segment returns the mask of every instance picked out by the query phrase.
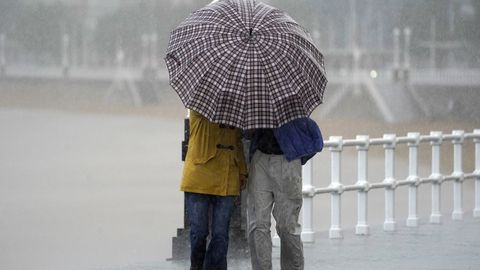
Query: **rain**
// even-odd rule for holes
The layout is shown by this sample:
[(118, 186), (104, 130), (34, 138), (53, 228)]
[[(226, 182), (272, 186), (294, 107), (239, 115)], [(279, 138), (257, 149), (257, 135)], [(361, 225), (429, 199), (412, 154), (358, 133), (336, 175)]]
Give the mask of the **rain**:
[[(187, 112), (175, 91), (171, 88), (164, 59), (171, 31), (192, 12), (212, 1), (202, 0), (0, 0), (0, 268), (11, 270), (36, 269), (40, 270), (186, 269), (182, 262), (177, 264), (175, 258), (184, 256), (176, 248), (182, 249), (181, 231), (184, 227), (184, 198), (179, 189), (182, 172), (182, 143), (185, 139), (184, 122)], [(432, 130), (450, 134), (455, 129), (470, 133), (480, 125), (480, 0), (264, 0), (268, 4), (285, 11), (309, 32), (313, 41), (324, 56), (328, 82), (323, 102), (311, 115), (321, 128), (325, 141), (332, 135), (350, 139), (362, 134), (377, 138), (393, 133), (404, 137), (409, 131), (428, 135)], [(314, 157), (314, 181), (317, 186), (328, 186), (330, 179), (328, 150)], [(326, 232), (329, 227), (329, 196), (323, 196), (315, 201), (315, 232)], [(383, 178), (383, 150), (379, 147), (370, 152), (369, 177), (378, 182)], [(343, 224), (346, 230), (354, 228), (356, 219), (355, 194), (344, 195)], [(346, 185), (356, 183), (356, 151), (347, 150), (342, 165)], [(373, 191), (370, 198), (369, 223), (382, 224), (384, 210), (375, 208), (375, 204), (383, 204), (383, 192)], [(401, 148), (396, 162), (398, 178), (408, 176), (408, 149)], [(474, 171), (474, 145), (471, 140), (464, 144), (464, 171)], [(430, 172), (430, 146), (421, 146), (419, 172), (427, 176)], [(451, 144), (442, 146), (442, 173), (452, 171)], [(406, 189), (398, 190), (397, 218), (407, 217)], [(450, 182), (442, 192), (442, 208), (449, 211), (453, 207)], [(251, 269), (247, 260), (231, 257), (232, 269)], [(464, 202), (470, 206), (474, 200), (473, 193), (465, 192)], [(239, 209), (238, 231), (244, 232), (245, 224)], [(430, 194), (430, 187), (421, 187), (420, 194)], [(419, 215), (427, 217), (429, 209), (423, 207)], [(465, 182), (465, 190), (473, 189), (473, 182)], [(239, 244), (237, 250), (231, 249), (230, 254), (242, 252)], [(430, 204), (429, 197), (423, 197), (421, 203)], [(307, 263), (305, 269), (318, 269)]]

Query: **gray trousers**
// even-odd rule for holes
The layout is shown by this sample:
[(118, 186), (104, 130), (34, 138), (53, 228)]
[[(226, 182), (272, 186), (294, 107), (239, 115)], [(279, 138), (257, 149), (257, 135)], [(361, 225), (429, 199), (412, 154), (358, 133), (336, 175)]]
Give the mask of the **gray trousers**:
[(301, 240), (301, 227), (298, 220), (302, 204), (302, 193), (301, 164), (299, 159), (289, 162), (281, 155), (268, 155), (257, 150), (252, 159), (249, 176), (247, 208), (248, 238), (253, 270), (272, 270), (272, 262), (271, 216), (272, 212), (276, 222), (276, 230), (281, 240), (281, 270), (289, 270), (304, 269), (303, 246)]

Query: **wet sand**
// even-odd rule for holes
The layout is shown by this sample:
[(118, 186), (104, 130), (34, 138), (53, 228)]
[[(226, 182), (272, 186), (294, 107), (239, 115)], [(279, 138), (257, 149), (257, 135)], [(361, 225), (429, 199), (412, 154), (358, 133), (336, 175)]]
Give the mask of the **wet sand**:
[[(1, 84), (0, 91), (0, 246), (0, 268), (12, 270), (21, 269), (106, 269), (131, 265), (158, 265), (171, 255), (171, 238), (183, 223), (183, 195), (178, 189), (182, 166), (180, 159), (180, 143), (183, 138), (183, 119), (185, 111), (174, 94), (166, 90), (159, 105), (139, 108), (103, 102), (102, 94), (89, 91), (50, 89), (34, 90), (34, 86), (10, 87)], [(390, 132), (403, 136), (409, 131), (417, 131), (425, 134), (431, 130), (450, 132), (454, 129), (463, 129), (467, 132), (480, 127), (479, 123), (448, 120), (390, 125), (362, 119), (325, 119), (317, 111), (312, 115), (320, 125), (325, 137), (338, 134), (351, 139), (357, 134), (369, 134), (374, 138)], [(330, 198), (327, 194), (315, 199), (314, 227), (316, 231), (328, 230)], [(329, 182), (329, 151), (325, 151), (314, 158), (314, 186), (327, 186)], [(378, 225), (383, 223), (383, 189), (369, 192), (369, 223)], [(346, 231), (355, 227), (356, 211), (356, 193), (349, 192), (342, 197), (343, 210), (342, 221)], [(371, 182), (383, 181), (383, 149), (379, 147), (368, 155)], [(343, 170), (344, 184), (354, 183), (356, 173), (355, 150), (344, 151)], [(396, 199), (397, 222), (404, 224), (407, 210), (407, 187), (398, 188)], [(420, 186), (419, 215), (423, 222), (428, 219), (430, 207), (430, 185)], [(447, 183), (442, 186), (442, 211), (448, 220), (452, 207), (452, 184)], [(397, 178), (407, 177), (407, 152), (405, 146), (397, 152)], [(427, 176), (430, 172), (430, 146), (421, 146), (420, 154), (421, 160), (420, 175)], [(452, 172), (451, 146), (448, 142), (442, 149), (443, 173)], [(464, 149), (464, 166), (466, 173), (473, 170), (473, 143), (467, 142)], [(464, 209), (469, 212), (473, 207), (473, 182), (467, 181), (464, 188)]]

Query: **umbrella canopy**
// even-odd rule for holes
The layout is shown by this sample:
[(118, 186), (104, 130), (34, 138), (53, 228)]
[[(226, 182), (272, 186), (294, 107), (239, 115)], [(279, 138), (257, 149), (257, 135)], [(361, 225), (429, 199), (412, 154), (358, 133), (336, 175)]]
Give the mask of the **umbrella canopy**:
[(324, 90), (327, 83), (325, 73), (323, 56), (315, 46), (309, 34), (283, 11), (254, 0), (218, 0), (193, 13), (172, 32), (165, 59), (170, 77), (170, 84), (178, 94), (185, 106), (203, 115), (213, 122), (236, 126), (243, 129), (260, 128), (276, 128), (294, 119), (307, 116), (322, 102)]

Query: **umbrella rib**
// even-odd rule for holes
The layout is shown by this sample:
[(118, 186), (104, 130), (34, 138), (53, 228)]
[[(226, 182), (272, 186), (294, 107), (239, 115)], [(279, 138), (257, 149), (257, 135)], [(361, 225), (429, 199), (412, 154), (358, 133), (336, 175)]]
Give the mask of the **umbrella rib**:
[(304, 27), (303, 27), (295, 21), (290, 19), (282, 18), (282, 20), (278, 20), (281, 18), (277, 18), (272, 20), (268, 23), (266, 24), (263, 24), (261, 29), (259, 30), (266, 31), (273, 29), (278, 28), (279, 25), (284, 24), (297, 28), (301, 29), (305, 31)]
[[(270, 27), (265, 28), (260, 30), (259, 33), (267, 37), (284, 37), (281, 35), (292, 36), (297, 37), (307, 42), (314, 48), (316, 48), (316, 46), (310, 36), (310, 35), (306, 29), (294, 21), (284, 22), (284, 24), (289, 25), (288, 29), (285, 29), (285, 27), (279, 27), (278, 25)], [(324, 57), (317, 49), (316, 51), (321, 55), (316, 57)]]
[[(263, 23), (268, 16), (276, 11), (276, 9), (270, 6), (263, 3), (259, 3), (257, 6), (257, 8), (255, 10), (255, 15), (253, 19), (254, 25), (259, 27), (256, 27), (257, 30), (261, 29), (263, 27)], [(257, 16), (261, 16), (262, 17), (257, 17)]]
[(275, 8), (270, 12), (271, 16), (267, 18), (269, 19), (267, 23), (263, 23), (259, 28), (260, 31), (269, 30), (276, 27), (281, 24), (285, 24), (292, 25), (303, 30), (305, 29), (300, 25), (284, 11)]
[(191, 46), (192, 42), (199, 43), (200, 43), (209, 38), (222, 37), (222, 40), (225, 36), (228, 39), (233, 41), (236, 37), (228, 34), (224, 34), (216, 33), (217, 34), (206, 35), (199, 37), (195, 36), (187, 40), (185, 40), (180, 43), (170, 46), (167, 50), (167, 54), (169, 54), (173, 53), (182, 48), (185, 46)]
[[(184, 71), (188, 70), (190, 64), (197, 62), (195, 58), (201, 57), (203, 54), (200, 52), (197, 56), (191, 59), (183, 66), (182, 70), (178, 72), (176, 76), (170, 79), (172, 85), (177, 85), (177, 83), (181, 83), (181, 79), (180, 81), (178, 77), (182, 75)], [(209, 68), (212, 64), (216, 64), (217, 61), (214, 60), (218, 59), (218, 57), (223, 55), (221, 54), (223, 50), (219, 50), (214, 53), (210, 59), (211, 60), (209, 64), (204, 68), (201, 70), (205, 72), (201, 74), (197, 74), (196, 77), (201, 78), (205, 78), (206, 74), (210, 71), (210, 68)], [(185, 100), (181, 99), (183, 100), (185, 105), (189, 103), (190, 103), (190, 99), (192, 98), (190, 95), (190, 91), (186, 91), (189, 95), (188, 99)], [(233, 41), (228, 44), (231, 45), (235, 48), (237, 48), (238, 40), (237, 42)], [(208, 48), (202, 51), (203, 52), (207, 50), (212, 49), (214, 48)], [(199, 85), (197, 82), (195, 85)], [(226, 44), (221, 44), (224, 45)], [(235, 50), (230, 50), (233, 51)], [(191, 91), (194, 92), (196, 91)]]
[(239, 26), (242, 26), (246, 30), (246, 26), (239, 15), (239, 10), (235, 10), (235, 8), (231, 5), (225, 2), (218, 1), (210, 4), (205, 7), (205, 9), (214, 11), (215, 12), (221, 16), (223, 16), (226, 18), (233, 18), (229, 16), (235, 15), (235, 19), (231, 21), (237, 23), (238, 29), (242, 28)]
[[(310, 77), (306, 75), (303, 69), (304, 68), (299, 68), (294, 66), (298, 66), (298, 62), (295, 61), (290, 58), (290, 55), (285, 55), (285, 56), (289, 61), (289, 66), (295, 67), (294, 68), (294, 69), (299, 71), (299, 75), (303, 77), (303, 81), (305, 81), (307, 85), (308, 84), (311, 89), (316, 89), (309, 79)], [(275, 59), (275, 55), (276, 56), (283, 54), (281, 52), (275, 53), (268, 53), (267, 57), (265, 57), (265, 51), (260, 48), (259, 49), (259, 50), (263, 56), (264, 61), (270, 61), (270, 59)], [(292, 89), (295, 88), (299, 88), (296, 86), (292, 85), (292, 81), (290, 80), (286, 80)], [(269, 83), (271, 86), (272, 82), (270, 78), (271, 77), (266, 77), (269, 79)], [(311, 113), (305, 107), (304, 107), (305, 111), (307, 111), (307, 113)], [(305, 104), (304, 100), (301, 101), (303, 107)], [(272, 62), (270, 62), (270, 66), (274, 66)], [(299, 97), (303, 99), (301, 95), (298, 95)], [(319, 104), (315, 104), (317, 107), (321, 102)], [(264, 62), (264, 66), (266, 66), (265, 64)], [(323, 94), (323, 89), (322, 92)]]
[[(302, 49), (299, 54), (300, 55), (306, 55), (308, 60), (309, 61), (320, 70), (320, 75), (324, 77), (326, 80), (326, 76), (324, 72), (323, 60), (319, 60), (315, 59), (310, 55), (309, 51), (302, 48)], [(289, 44), (289, 48), (291, 48), (298, 52), (299, 50), (296, 44), (292, 44), (288, 39), (286, 41), (278, 42), (284, 49), (286, 46), (285, 42)], [(276, 46), (272, 46), (274, 50), (279, 50), (281, 49)], [(296, 65), (302, 66), (298, 63), (298, 59), (294, 59), (294, 62), (298, 64)], [(308, 78), (313, 78), (310, 76), (305, 76)], [(268, 39), (266, 40), (273, 41), (273, 39), (272, 39)], [(320, 63), (316, 62), (318, 61), (322, 61)], [(303, 73), (303, 69), (301, 69), (302, 71)], [(269, 36), (272, 37), (274, 36)]]
[[(228, 30), (232, 30), (228, 32), (235, 34), (235, 33), (239, 33), (241, 28), (246, 29), (245, 25), (238, 13), (233, 6), (221, 1), (213, 2), (203, 8), (198, 10), (193, 13), (184, 21), (180, 25), (176, 27), (176, 30), (181, 29), (186, 26), (197, 25), (202, 23), (206, 23), (212, 25), (219, 26)], [(226, 24), (229, 27), (225, 27)]]
[(246, 30), (252, 27), (253, 19), (253, 15), (252, 15), (254, 7), (255, 3), (254, 0), (250, 1), (247, 1), (242, 0), (238, 1), (234, 1), (235, 4), (238, 9), (234, 14), (239, 16), (240, 20), (243, 24)]
[(208, 22), (202, 22), (187, 24), (178, 26), (177, 28), (172, 31), (172, 36), (177, 32), (179, 32), (188, 31), (187, 27), (192, 27), (192, 28), (204, 25), (216, 27), (218, 27), (219, 28), (214, 30), (219, 30), (226, 31), (223, 33), (228, 34), (235, 34), (239, 31), (235, 31), (236, 29), (229, 28), (223, 25), (210, 21)]
[[(213, 50), (217, 48), (218, 47), (239, 43), (239, 41), (234, 39), (232, 39), (228, 42), (227, 42), (219, 44), (213, 44), (207, 47), (200, 51), (194, 56), (189, 58), (189, 59), (185, 64), (181, 65), (180, 69), (176, 72), (177, 76), (173, 77), (172, 76), (171, 80), (175, 80), (178, 75), (179, 75), (188, 68), (189, 65), (196, 62), (196, 59), (202, 55), (204, 53), (209, 50)], [(174, 56), (176, 51), (178, 51), (180, 48), (175, 51), (168, 54), (167, 53), (167, 58), (169, 54), (170, 55)]]
[(215, 31), (216, 30), (225, 31), (222, 33), (229, 34), (238, 34), (239, 32), (237, 29), (220, 24), (220, 22), (209, 20), (211, 21), (202, 21), (194, 22), (186, 24), (182, 24), (180, 25), (172, 31), (172, 36), (177, 32), (182, 32), (190, 30), (185, 28), (189, 27), (193, 28), (205, 25), (207, 26), (216, 27)]
[[(225, 78), (222, 82), (218, 87), (218, 89), (224, 89), (226, 84), (235, 81), (235, 70), (229, 67), (236, 67), (241, 65), (237, 65), (237, 61), (244, 60), (247, 50), (240, 50), (237, 45), (236, 50), (231, 50), (231, 57), (228, 58), (231, 59), (229, 66), (224, 69), (224, 71), (227, 71), (225, 76), (221, 77)], [(212, 121), (235, 126), (241, 126), (233, 120), (229, 122), (218, 118), (218, 114), (214, 114), (210, 120)], [(217, 61), (211, 61), (216, 65), (212, 69), (208, 69), (208, 71), (204, 74), (203, 78), (208, 78), (207, 74), (210, 73), (216, 72), (216, 68), (221, 68), (226, 66)], [(215, 113), (218, 110), (216, 109), (221, 102), (219, 102), (219, 98), (221, 95), (217, 95), (215, 100), (218, 101), (213, 103), (215, 106)], [(243, 85), (245, 85), (245, 79), (242, 80)], [(223, 91), (219, 91), (219, 93), (223, 93)], [(244, 72), (248, 71), (245, 68)], [(246, 78), (246, 75), (241, 77)], [(201, 83), (197, 84), (201, 86)], [(245, 98), (245, 95), (242, 96)], [(243, 114), (243, 107), (242, 112)]]
[[(272, 95), (272, 91), (268, 91), (268, 92), (270, 96), (270, 100), (272, 104), (272, 107), (275, 112), (277, 116), (280, 115), (278, 111), (276, 106), (273, 106), (273, 100), (274, 100)], [(269, 84), (271, 88), (269, 89), (273, 89), (272, 85), (272, 81), (269, 76), (265, 76), (265, 80), (267, 83), (268, 86)], [(264, 67), (265, 67), (264, 58), (262, 58), (262, 62)], [(265, 69), (262, 70), (265, 72)], [(277, 126), (278, 125), (279, 123), (277, 122)]]
[[(308, 48), (304, 48), (301, 44), (300, 46), (308, 55), (311, 60), (315, 62), (319, 62), (320, 63), (316, 64), (322, 71), (324, 71), (323, 60), (323, 54), (319, 51), (314, 43), (308, 38), (307, 38), (299, 33), (287, 32), (283, 33), (269, 33), (268, 35), (264, 35), (267, 39), (272, 38), (282, 38), (286, 40), (284, 41), (290, 44), (296, 48), (300, 45), (295, 43), (290, 39), (285, 36), (294, 36), (299, 38), (303, 40), (309, 44), (313, 49), (309, 50)], [(317, 60), (318, 57), (321, 60)]]

